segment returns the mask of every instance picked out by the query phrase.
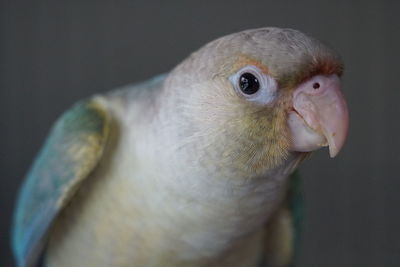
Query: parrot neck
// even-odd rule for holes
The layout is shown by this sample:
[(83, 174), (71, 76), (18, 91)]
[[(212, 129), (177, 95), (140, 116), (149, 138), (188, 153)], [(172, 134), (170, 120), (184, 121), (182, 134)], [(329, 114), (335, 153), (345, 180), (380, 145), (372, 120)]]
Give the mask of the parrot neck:
[[(233, 251), (233, 246), (240, 251), (245, 250), (243, 246), (251, 247), (254, 242), (261, 242), (258, 238), (254, 238), (254, 233), (262, 231), (267, 220), (282, 202), (287, 190), (287, 178), (301, 160), (300, 154), (291, 154), (277, 166), (256, 174), (240, 171), (227, 161), (218, 160), (220, 146), (215, 145), (216, 150), (205, 149), (204, 145), (211, 144), (204, 141), (212, 136), (197, 136), (193, 129), (187, 128), (183, 116), (177, 117), (170, 113), (159, 114), (156, 110), (166, 110), (166, 105), (161, 109), (156, 108), (143, 101), (136, 101), (128, 106), (131, 110), (120, 109), (114, 112), (120, 124), (121, 137), (111, 164), (104, 173), (114, 173), (111, 184), (110, 178), (104, 179), (104, 184), (117, 205), (126, 205), (114, 212), (123, 212), (119, 217), (127, 219), (127, 229), (121, 229), (123, 235), (132, 232), (132, 238), (125, 237), (134, 244), (138, 238), (147, 242), (147, 249), (152, 252), (153, 258), (158, 253), (165, 255), (176, 255), (177, 259), (187, 262), (220, 258), (228, 251)], [(139, 232), (131, 219), (139, 215), (142, 227)], [(144, 127), (139, 123), (132, 126), (130, 121), (145, 122)], [(129, 117), (125, 114), (134, 114), (135, 118)], [(143, 110), (153, 111), (143, 114)], [(148, 240), (147, 236), (152, 236), (152, 240)]]
[[(251, 236), (255, 232), (261, 230), (269, 218), (282, 202), (286, 194), (288, 177), (302, 159), (302, 154), (290, 154), (275, 167), (263, 169), (257, 173), (244, 171), (239, 168), (228, 158), (221, 160), (220, 155), (229, 150), (219, 142), (212, 141), (213, 136), (204, 134), (198, 131), (187, 122), (184, 113), (177, 115), (174, 106), (179, 103), (166, 101), (158, 104), (163, 106), (159, 110), (170, 110), (175, 112), (156, 113), (152, 119), (150, 132), (147, 127), (141, 132), (139, 127), (132, 127), (132, 141), (134, 152), (129, 151), (130, 154), (140, 155), (135, 164), (138, 168), (132, 178), (141, 177), (146, 177), (145, 181), (134, 181), (135, 185), (141, 192), (147, 192), (141, 200), (148, 209), (143, 213), (149, 212), (149, 218), (156, 216), (163, 219), (157, 221), (154, 231), (163, 230), (161, 235), (172, 244), (176, 253), (187, 260), (193, 260), (201, 258), (217, 257), (244, 238)], [(148, 224), (155, 224), (154, 220)]]
[[(155, 147), (146, 146), (141, 148), (151, 154), (148, 159), (157, 158), (161, 160), (150, 164), (150, 166), (158, 166), (152, 169), (152, 174), (146, 176), (154, 178), (147, 181), (143, 191), (149, 192), (148, 205), (153, 209), (163, 218), (159, 227), (167, 230), (166, 237), (176, 244), (179, 254), (187, 260), (192, 260), (203, 258), (216, 257), (248, 237), (262, 230), (267, 220), (282, 202), (286, 194), (288, 177), (302, 158), (298, 155), (291, 154), (281, 165), (256, 176), (242, 176), (231, 169), (221, 168), (212, 161), (205, 167), (198, 161), (199, 154), (186, 154), (185, 149), (179, 147), (179, 143), (170, 142), (166, 139)], [(158, 200), (162, 198), (162, 204)], [(156, 197), (151, 197), (149, 193)]]

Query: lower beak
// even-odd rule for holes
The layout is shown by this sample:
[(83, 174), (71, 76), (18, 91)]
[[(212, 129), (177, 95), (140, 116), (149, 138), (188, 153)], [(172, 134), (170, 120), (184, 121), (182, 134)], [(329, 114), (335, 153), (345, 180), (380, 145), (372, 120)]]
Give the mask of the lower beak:
[(291, 150), (295, 151), (304, 152), (312, 151), (324, 146), (329, 146), (330, 157), (335, 157), (339, 152), (344, 144), (348, 132), (349, 116), (346, 102), (340, 89), (340, 78), (336, 75), (317, 75), (297, 87), (293, 93), (293, 109), (289, 114), (288, 122), (292, 138)]

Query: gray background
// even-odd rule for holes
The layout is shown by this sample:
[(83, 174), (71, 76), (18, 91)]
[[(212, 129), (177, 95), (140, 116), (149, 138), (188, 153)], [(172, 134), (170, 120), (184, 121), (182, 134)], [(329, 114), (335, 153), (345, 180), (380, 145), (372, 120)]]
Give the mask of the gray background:
[(168, 71), (191, 52), (207, 42), (222, 35), (249, 28), (268, 26), (292, 27), (311, 34), (328, 43), (341, 53), (345, 62), (344, 89), (351, 113), (351, 126), (347, 144), (337, 158), (330, 160), (326, 150), (319, 151), (301, 167), (305, 186), (306, 217), (303, 244), (298, 266), (316, 267), (343, 266), (400, 266), (400, 218), (398, 206), (400, 202), (400, 182), (397, 167), (400, 163), (399, 82), (400, 36), (399, 1), (362, 1), (351, 3), (347, 1), (237, 1), (163, 1), (110, 1), (0, 1), (0, 170), (1, 174), (0, 209), (0, 266), (13, 266), (9, 245), (9, 227), (16, 191), (33, 158), (43, 142), (52, 122), (75, 101), (96, 92), (103, 92), (124, 84), (149, 78), (155, 74)]

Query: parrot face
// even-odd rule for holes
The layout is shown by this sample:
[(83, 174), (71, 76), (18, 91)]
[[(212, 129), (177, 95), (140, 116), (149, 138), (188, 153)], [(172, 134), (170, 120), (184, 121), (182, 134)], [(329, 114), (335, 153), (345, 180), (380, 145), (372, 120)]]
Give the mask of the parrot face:
[[(172, 72), (172, 78), (167, 80), (167, 85), (184, 108), (180, 111), (190, 124), (189, 129), (199, 142), (197, 148), (201, 147), (208, 159), (213, 155), (221, 168), (233, 169), (246, 175), (259, 174), (278, 166), (290, 156), (299, 152), (310, 152), (328, 144), (332, 158), (336, 155), (344, 143), (348, 126), (348, 113), (346, 104), (340, 90), (340, 76), (343, 68), (339, 57), (331, 50), (319, 42), (295, 30), (267, 28), (243, 32), (227, 36), (210, 43), (187, 59)], [(176, 90), (175, 83), (179, 83), (184, 90)]]

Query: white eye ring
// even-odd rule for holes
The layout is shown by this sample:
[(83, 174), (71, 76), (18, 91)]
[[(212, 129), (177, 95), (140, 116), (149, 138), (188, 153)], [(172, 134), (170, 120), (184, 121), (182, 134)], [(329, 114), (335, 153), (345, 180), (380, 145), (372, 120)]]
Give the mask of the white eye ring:
[[(253, 65), (249, 65), (242, 68), (233, 75), (229, 77), (229, 79), (238, 95), (242, 97), (251, 102), (254, 102), (258, 104), (264, 105), (272, 103), (276, 99), (278, 90), (277, 82), (273, 78), (268, 75), (264, 74), (260, 69)], [(243, 91), (243, 75), (248, 75), (250, 74), (255, 77), (257, 82), (259, 83), (259, 89), (248, 94)]]

